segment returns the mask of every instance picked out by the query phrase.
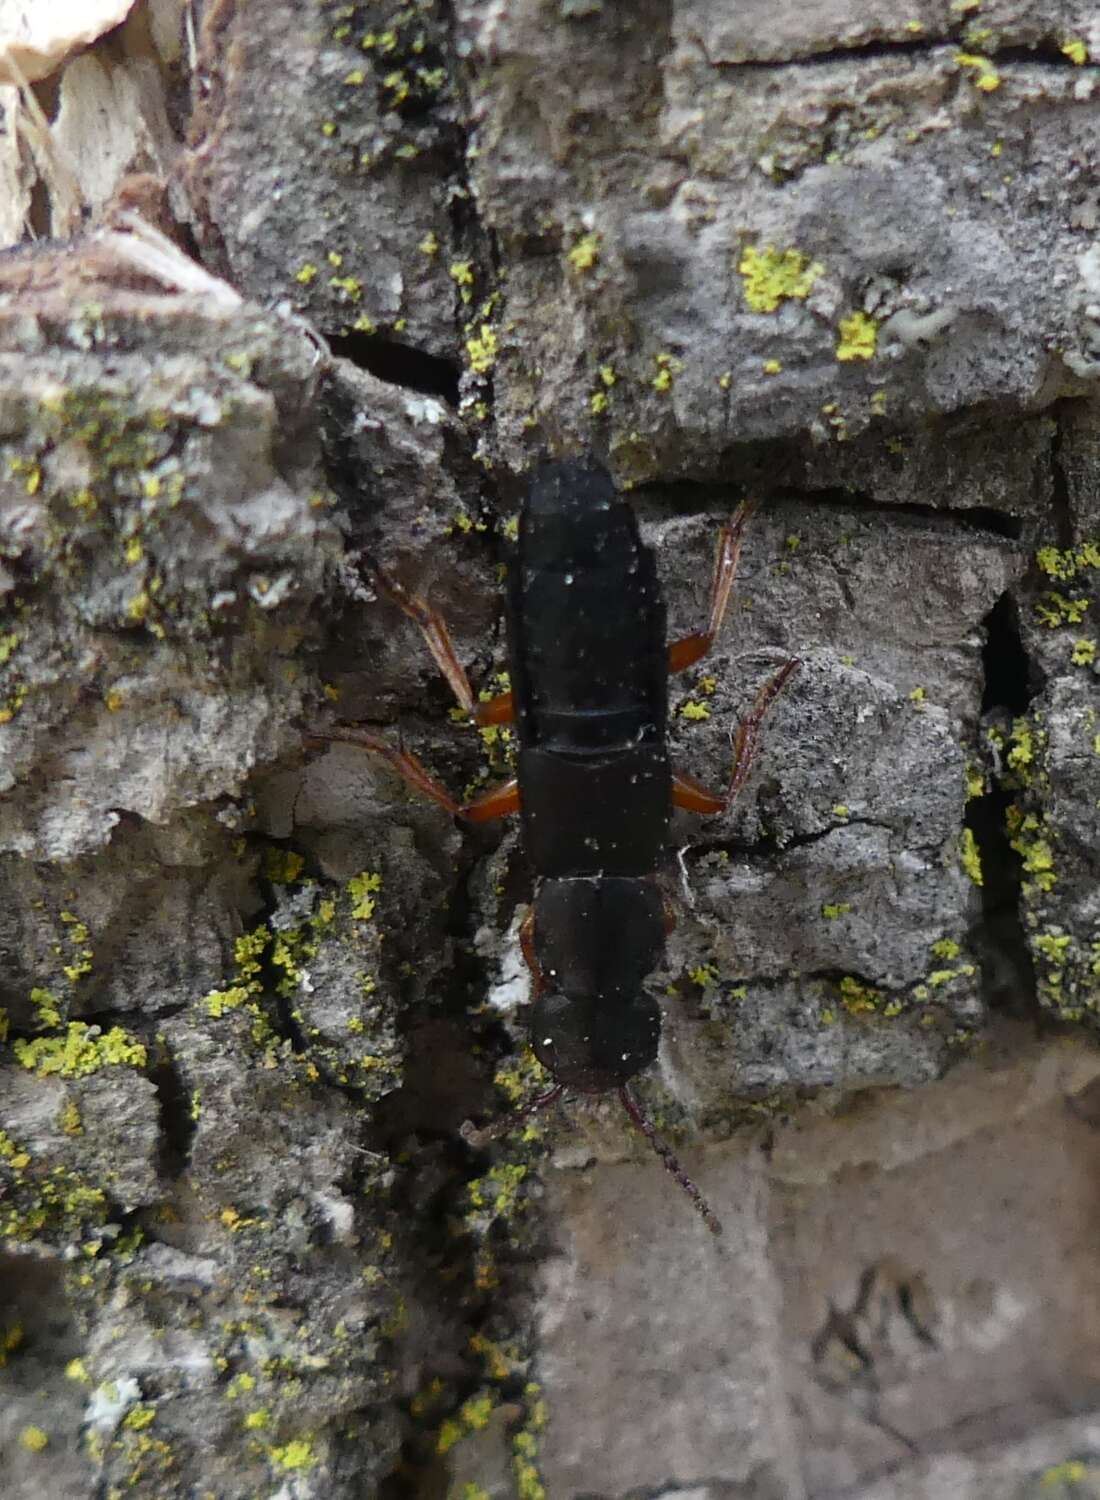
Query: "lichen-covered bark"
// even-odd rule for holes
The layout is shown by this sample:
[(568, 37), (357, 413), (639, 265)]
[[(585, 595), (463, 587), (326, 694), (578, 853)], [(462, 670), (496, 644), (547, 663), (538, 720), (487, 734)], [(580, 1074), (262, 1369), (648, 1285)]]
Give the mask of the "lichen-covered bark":
[[(59, 76), (54, 137), (10, 94), (12, 221), (98, 216), (79, 239), (18, 249), (0, 265), (0, 1483), (4, 1496), (348, 1500), (364, 1497), (957, 1497), (1085, 1495), (1096, 1486), (1095, 1030), (1100, 1011), (1097, 401), (1096, 19), (1085, 5), (723, 5), (714, 0), (487, 0), (239, 5), (216, 0), (171, 42), (164, 6), (137, 6), (125, 31)], [(458, 795), (508, 772), (510, 736), (461, 723), (411, 621), (371, 589), (361, 553), (442, 609), (477, 688), (502, 686), (501, 590), (525, 467), (543, 453), (594, 454), (630, 490), (665, 583), (673, 634), (699, 625), (717, 527), (744, 493), (759, 495), (730, 616), (713, 656), (673, 684), (671, 734), (677, 764), (716, 786), (728, 776), (730, 730), (779, 659), (802, 665), (772, 714), (751, 782), (728, 817), (677, 820), (663, 881), (678, 918), (656, 986), (666, 1012), (661, 1056), (639, 1090), (727, 1225), (716, 1247), (611, 1102), (580, 1102), (476, 1150), (459, 1131), (534, 1094), (517, 926), (531, 889), (515, 831), (463, 830), (354, 747), (311, 741), (310, 729), (361, 721), (413, 749)], [(131, 127), (103, 139), (88, 129), (108, 78)]]

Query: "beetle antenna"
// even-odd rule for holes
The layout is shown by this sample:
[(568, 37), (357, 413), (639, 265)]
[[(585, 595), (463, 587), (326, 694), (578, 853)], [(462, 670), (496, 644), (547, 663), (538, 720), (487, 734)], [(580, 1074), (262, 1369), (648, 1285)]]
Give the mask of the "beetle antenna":
[(639, 1104), (624, 1083), (618, 1090), (619, 1097), (631, 1121), (649, 1142), (665, 1167), (688, 1196), (710, 1231), (718, 1236), (723, 1232), (722, 1225), (695, 1182), (689, 1177), (671, 1148), (659, 1135)]
[(529, 1117), (556, 1102), (565, 1093), (565, 1085), (559, 1083), (518, 1109), (482, 1128), (475, 1127), (471, 1121), (464, 1122), (459, 1133), (468, 1145), (479, 1148), (509, 1132)]

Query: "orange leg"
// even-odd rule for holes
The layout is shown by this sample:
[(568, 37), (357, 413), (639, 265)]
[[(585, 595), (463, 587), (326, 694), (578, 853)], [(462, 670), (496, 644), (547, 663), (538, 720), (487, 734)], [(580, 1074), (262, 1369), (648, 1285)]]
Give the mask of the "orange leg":
[(668, 645), (668, 670), (670, 674), (684, 670), (705, 656), (711, 649), (723, 622), (737, 570), (746, 526), (755, 508), (755, 502), (745, 501), (739, 506), (728, 524), (721, 529), (717, 544), (707, 624), (703, 631), (692, 633)]
[(458, 809), (458, 816), (472, 822), (480, 823), (516, 813), (520, 806), (518, 782), (514, 777), (489, 789), (477, 798)]
[(471, 716), (475, 715), (476, 701), (464, 668), (459, 660), (445, 620), (440, 613), (420, 597), (409, 593), (403, 585), (380, 570), (371, 568), (371, 579), (380, 593), (398, 606), (420, 628), (429, 650), (439, 669), (451, 688), (460, 706)]
[(534, 911), (530, 909), (522, 921), (519, 932), (519, 937), (522, 955), (531, 974), (535, 995), (539, 994), (546, 988), (546, 977), (537, 959), (534, 943)]
[(412, 787), (435, 802), (452, 815), (474, 822), (484, 822), (516, 812), (519, 807), (518, 783), (513, 778), (489, 790), (466, 805), (459, 805), (445, 787), (431, 775), (415, 755), (392, 744), (384, 737), (362, 726), (344, 726), (336, 729), (309, 731), (308, 740), (319, 743), (342, 742), (353, 744), (381, 757)]
[(715, 793), (687, 773), (674, 769), (672, 773), (672, 801), (674, 806), (683, 810), (706, 815), (715, 814), (722, 811), (726, 805), (726, 793)]
[(716, 814), (729, 808), (745, 783), (758, 747), (762, 722), (774, 701), (801, 663), (796, 659), (791, 659), (760, 689), (751, 710), (741, 722), (733, 739), (734, 756), (729, 786), (724, 793), (713, 792), (695, 779), (681, 772), (673, 771), (672, 800), (675, 807), (702, 814)]
[(401, 583), (374, 567), (370, 576), (378, 591), (401, 609), (420, 628), (433, 659), (451, 688), (458, 703), (481, 727), (511, 722), (514, 717), (513, 699), (510, 692), (499, 694), (484, 702), (475, 699), (468, 677), (459, 659), (444, 618), (436, 609), (419, 596), (410, 594)]
[(474, 717), (480, 727), (510, 723), (514, 720), (514, 703), (512, 691), (507, 691), (484, 701), (479, 701), (475, 706)]

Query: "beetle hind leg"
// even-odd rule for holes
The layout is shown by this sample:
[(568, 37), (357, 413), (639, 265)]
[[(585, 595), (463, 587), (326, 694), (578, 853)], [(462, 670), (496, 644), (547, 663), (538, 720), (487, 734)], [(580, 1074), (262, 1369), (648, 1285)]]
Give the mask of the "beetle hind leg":
[(758, 750), (762, 723), (773, 703), (801, 663), (798, 659), (790, 659), (760, 689), (748, 714), (742, 719), (733, 738), (733, 760), (729, 785), (724, 793), (713, 792), (684, 772), (673, 771), (672, 800), (675, 807), (702, 814), (714, 814), (727, 811), (744, 785)]

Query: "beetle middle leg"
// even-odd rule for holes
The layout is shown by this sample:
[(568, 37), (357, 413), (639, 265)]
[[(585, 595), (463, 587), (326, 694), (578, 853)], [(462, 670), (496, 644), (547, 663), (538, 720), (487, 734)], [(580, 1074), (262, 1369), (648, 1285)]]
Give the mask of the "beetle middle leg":
[(510, 778), (465, 804), (459, 804), (443, 784), (432, 775), (415, 755), (391, 743), (383, 736), (362, 725), (348, 725), (336, 728), (309, 730), (308, 739), (318, 743), (341, 742), (353, 744), (385, 760), (410, 786), (442, 807), (453, 816), (472, 822), (484, 822), (512, 814), (519, 810), (518, 780)]
[(755, 508), (755, 502), (747, 500), (738, 507), (731, 519), (719, 532), (710, 595), (707, 624), (702, 631), (695, 632), (668, 644), (668, 670), (670, 674), (680, 672), (700, 660), (710, 651), (722, 625), (737, 572), (746, 526)]
[(702, 814), (714, 814), (726, 811), (730, 807), (746, 781), (758, 748), (762, 723), (770, 707), (800, 664), (799, 659), (790, 659), (760, 689), (751, 709), (741, 722), (733, 739), (733, 762), (728, 789), (722, 793), (713, 792), (694, 778), (682, 772), (673, 771), (672, 798), (675, 807)]
[(438, 668), (450, 687), (460, 707), (481, 726), (511, 722), (514, 715), (511, 693), (503, 693), (483, 702), (476, 699), (465, 670), (460, 662), (446, 622), (441, 613), (420, 596), (412, 594), (401, 584), (377, 568), (372, 568), (370, 576), (379, 592), (402, 610), (419, 628)]
[[(471, 822), (484, 822), (519, 811), (518, 783), (513, 777), (464, 804), (459, 804), (442, 783), (435, 779), (415, 755), (396, 746), (364, 725), (351, 725), (338, 728), (313, 730), (308, 737), (317, 742), (339, 741), (354, 744), (382, 758), (411, 786), (453, 815)], [(504, 693), (483, 702), (476, 700), (443, 615), (418, 595), (411, 594), (403, 585), (376, 567), (370, 567), (370, 577), (379, 593), (396, 605), (419, 627), (434, 661), (447, 682), (460, 706), (481, 726), (511, 722), (513, 714), (511, 693)]]

